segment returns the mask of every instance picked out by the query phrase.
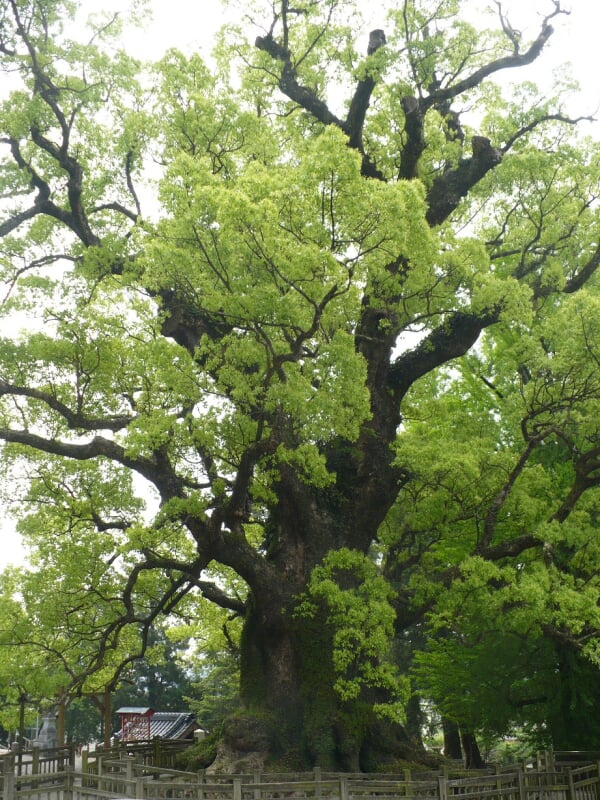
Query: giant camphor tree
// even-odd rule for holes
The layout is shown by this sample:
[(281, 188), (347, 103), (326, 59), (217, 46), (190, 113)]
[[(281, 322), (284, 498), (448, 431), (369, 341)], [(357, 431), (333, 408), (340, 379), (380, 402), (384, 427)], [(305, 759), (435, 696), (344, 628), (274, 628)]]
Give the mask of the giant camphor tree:
[[(99, 21), (86, 45), (68, 39), (73, 6), (64, 0), (4, 0), (0, 13), (1, 64), (15, 87), (1, 107), (2, 189), (1, 249), (3, 337), (0, 343), (0, 427), (8, 496), (18, 509), (20, 530), (33, 548), (34, 572), (24, 576), (22, 594), (34, 607), (33, 627), (53, 629), (52, 652), (68, 691), (82, 690), (110, 668), (111, 684), (145, 646), (155, 618), (170, 613), (192, 622), (209, 603), (244, 619), (240, 647), (241, 701), (267, 749), (302, 764), (367, 769), (411, 751), (403, 714), (411, 689), (392, 645), (428, 650), (411, 683), (443, 705), (458, 647), (474, 659), (485, 642), (526, 640), (533, 661), (537, 642), (548, 670), (556, 669), (551, 645), (587, 660), (597, 656), (598, 596), (596, 526), (600, 477), (597, 293), (599, 153), (594, 143), (576, 138), (577, 126), (558, 98), (541, 98), (530, 83), (513, 88), (507, 101), (494, 78), (523, 71), (544, 52), (563, 13), (559, 0), (543, 3), (538, 29), (529, 39), (513, 27), (498, 2), (493, 32), (480, 31), (463, 19), (460, 0), (396, 0), (384, 29), (369, 31), (351, 0), (243, 3), (244, 25), (220, 38), (213, 64), (172, 51), (146, 72), (115, 45), (116, 19)], [(543, 702), (546, 683), (528, 680), (525, 655), (512, 710)], [(480, 716), (447, 701), (442, 712), (464, 727), (486, 724)], [(464, 695), (490, 692), (481, 682)]]

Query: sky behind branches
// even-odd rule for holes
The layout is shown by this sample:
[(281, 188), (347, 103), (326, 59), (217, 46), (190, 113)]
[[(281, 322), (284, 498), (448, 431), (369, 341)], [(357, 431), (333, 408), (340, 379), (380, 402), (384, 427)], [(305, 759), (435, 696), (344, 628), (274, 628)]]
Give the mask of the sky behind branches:
[[(596, 121), (582, 123), (582, 132), (600, 140), (600, 82), (598, 78), (598, 32), (600, 28), (600, 3), (596, 0), (562, 0), (561, 5), (570, 12), (569, 16), (559, 16), (554, 21), (555, 32), (539, 59), (529, 68), (506, 74), (505, 81), (528, 79), (538, 83), (542, 91), (549, 91), (553, 74), (568, 77), (567, 62), (572, 77), (580, 83), (580, 89), (570, 97), (567, 111), (572, 116), (598, 116)], [(217, 31), (224, 22), (236, 19), (234, 7), (224, 10), (219, 0), (202, 0), (194, 3), (189, 0), (150, 0), (151, 17), (138, 3), (136, 15), (141, 22), (139, 27), (127, 27), (124, 40), (128, 53), (145, 60), (158, 60), (170, 47), (177, 47), (188, 53), (197, 50), (208, 56)], [(553, 0), (503, 0), (502, 8), (514, 28), (523, 32), (525, 40), (535, 38), (539, 30), (541, 21), (554, 7)], [(11, 521), (0, 516), (0, 570), (9, 564), (22, 564), (26, 556)], [(123, 0), (80, 0), (81, 18), (103, 11), (123, 11)], [(364, 4), (369, 10), (368, 24), (363, 34), (366, 43), (370, 28), (385, 27), (384, 2), (372, 1)], [(497, 2), (478, 0), (464, 5), (470, 8), (497, 8)], [(497, 21), (490, 17), (483, 23), (492, 26)], [(67, 35), (77, 38), (76, 31), (69, 31)], [(259, 31), (255, 30), (248, 33), (252, 39)], [(238, 9), (243, 5), (243, 0), (236, 0)]]

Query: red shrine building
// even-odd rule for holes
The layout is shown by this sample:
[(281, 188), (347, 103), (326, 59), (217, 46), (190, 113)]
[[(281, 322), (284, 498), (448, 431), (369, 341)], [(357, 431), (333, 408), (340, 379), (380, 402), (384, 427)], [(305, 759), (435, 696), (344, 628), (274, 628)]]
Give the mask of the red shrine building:
[(161, 712), (148, 707), (121, 707), (115, 713), (119, 716), (121, 721), (120, 729), (114, 736), (123, 743), (128, 742), (150, 741), (156, 738), (165, 739), (188, 739), (192, 740), (201, 733), (194, 714), (187, 712)]

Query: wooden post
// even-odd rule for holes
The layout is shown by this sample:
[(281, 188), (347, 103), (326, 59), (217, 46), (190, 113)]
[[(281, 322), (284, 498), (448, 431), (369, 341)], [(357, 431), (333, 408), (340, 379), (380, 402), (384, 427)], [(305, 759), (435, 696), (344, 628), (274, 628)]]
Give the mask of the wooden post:
[(567, 800), (575, 800), (575, 790), (572, 771), (572, 767), (567, 767)]
[(22, 763), (25, 735), (24, 737), (25, 727), (25, 708), (27, 697), (24, 693), (21, 693), (19, 697), (19, 726), (17, 760), (18, 758), (17, 772), (19, 776), (22, 774)]
[(74, 774), (73, 768), (70, 764), (66, 764), (64, 768), (65, 780), (63, 798), (63, 800), (73, 800)]
[(14, 762), (14, 758), (11, 754), (3, 759), (3, 800), (15, 800), (15, 785)]
[(109, 688), (106, 686), (104, 694), (103, 710), (104, 714), (104, 747), (108, 749), (110, 748), (111, 741), (112, 719), (111, 696)]
[(89, 765), (89, 747), (87, 747), (82, 749), (81, 756), (81, 783), (82, 787), (86, 787), (88, 784), (88, 780), (86, 777), (88, 773)]
[[(261, 772), (257, 770), (253, 774), (253, 783), (256, 785), (261, 783)], [(260, 800), (261, 796), (261, 791), (258, 787), (253, 790), (253, 800)]]
[(58, 703), (57, 716), (57, 744), (59, 748), (65, 747), (65, 715), (66, 707), (64, 697), (62, 696)]
[(197, 775), (198, 788), (196, 793), (197, 797), (197, 800), (203, 800), (204, 795), (203, 786), (205, 782), (206, 771), (203, 767), (203, 769), (198, 770)]
[(233, 800), (242, 800), (242, 778), (233, 778)]
[(18, 742), (21, 750), (24, 744), (25, 720), (25, 707), (27, 699), (26, 695), (22, 693), (19, 697), (19, 725)]
[(439, 800), (447, 800), (447, 777), (444, 775), (438, 777), (438, 790)]
[(349, 800), (348, 784), (348, 780), (346, 776), (340, 776), (340, 800)]
[(32, 774), (35, 775), (39, 774), (40, 770), (40, 751), (38, 746), (35, 746), (32, 750)]
[(523, 769), (518, 769), (517, 774), (518, 786), (519, 800), (525, 800), (526, 796), (525, 788), (524, 771)]
[(315, 798), (321, 798), (322, 794), (322, 788), (321, 784), (322, 776), (322, 771), (320, 766), (315, 766), (313, 770), (315, 785)]

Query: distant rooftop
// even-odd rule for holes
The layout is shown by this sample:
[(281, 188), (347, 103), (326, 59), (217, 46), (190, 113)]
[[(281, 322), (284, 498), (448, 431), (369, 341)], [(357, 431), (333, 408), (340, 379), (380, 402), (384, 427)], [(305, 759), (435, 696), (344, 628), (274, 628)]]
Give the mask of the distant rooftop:
[(119, 714), (136, 715), (147, 716), (154, 713), (154, 709), (147, 707), (126, 707), (128, 706), (117, 709), (118, 710), (114, 713)]
[(149, 708), (124, 707), (115, 712), (120, 715), (122, 721), (121, 730), (115, 733), (115, 738), (125, 741), (140, 741), (157, 738), (164, 739), (192, 739), (194, 732), (198, 727), (195, 714), (187, 712), (165, 712), (155, 711)]

